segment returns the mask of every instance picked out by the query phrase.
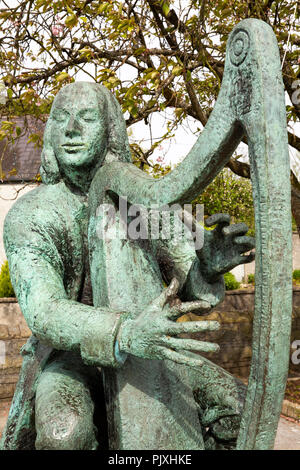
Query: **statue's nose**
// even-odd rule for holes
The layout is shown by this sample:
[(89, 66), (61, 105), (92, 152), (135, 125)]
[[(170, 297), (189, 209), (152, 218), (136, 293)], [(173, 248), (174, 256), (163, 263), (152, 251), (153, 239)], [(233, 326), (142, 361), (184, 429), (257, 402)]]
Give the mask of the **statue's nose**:
[(81, 133), (81, 127), (75, 117), (71, 116), (68, 123), (65, 133), (66, 133), (66, 136), (71, 137), (79, 136)]

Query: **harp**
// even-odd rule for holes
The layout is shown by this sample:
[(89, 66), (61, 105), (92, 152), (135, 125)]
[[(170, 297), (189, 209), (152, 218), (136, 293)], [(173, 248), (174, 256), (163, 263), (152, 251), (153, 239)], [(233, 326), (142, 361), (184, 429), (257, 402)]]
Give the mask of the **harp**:
[(291, 269), (292, 265), (289, 162), (284, 93), (278, 48), (275, 36), (270, 26), (260, 20), (248, 19), (238, 24), (232, 32), (228, 40), (224, 75), (219, 96), (206, 126), (189, 154), (178, 167), (162, 179), (156, 180), (147, 176), (131, 164), (116, 162), (104, 165), (99, 171), (97, 177), (97, 186), (93, 188), (97, 205), (105, 196), (106, 191), (127, 197), (129, 203), (150, 207), (153, 203), (159, 206), (176, 203), (188, 203), (207, 186), (226, 164), (242, 138), (246, 136), (249, 147), (250, 168), (255, 210), (256, 240), (256, 275), (255, 310), (253, 330), (253, 353), (247, 394), (236, 449), (269, 449), (273, 447), (284, 394), (289, 362), (292, 297)]

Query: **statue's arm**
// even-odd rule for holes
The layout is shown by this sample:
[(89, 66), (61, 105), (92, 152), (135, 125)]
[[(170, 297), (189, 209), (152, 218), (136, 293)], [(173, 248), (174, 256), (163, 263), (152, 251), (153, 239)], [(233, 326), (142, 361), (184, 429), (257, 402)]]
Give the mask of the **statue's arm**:
[(115, 349), (116, 338), (121, 321), (120, 312), (85, 305), (69, 298), (64, 287), (61, 262), (60, 257), (55, 247), (45, 240), (39, 232), (39, 226), (33, 234), (26, 230), (26, 222), (18, 224), (14, 217), (8, 216), (6, 220), (4, 230), (5, 247), (10, 269), (12, 283), (22, 311), (30, 329), (34, 335), (44, 343), (58, 350), (68, 350), (79, 351), (83, 359), (86, 363), (112, 367), (120, 365), (115, 355)]
[(204, 300), (210, 304), (212, 308), (221, 302), (224, 298), (225, 293), (224, 280), (222, 274), (212, 282), (208, 281), (203, 273), (201, 263), (194, 248), (191, 243), (191, 241), (186, 239), (176, 240), (158, 240), (154, 241), (156, 252), (162, 273), (167, 283), (169, 283), (171, 278), (176, 277), (180, 284), (180, 296), (181, 300), (188, 301)]
[(217, 305), (224, 300), (225, 292), (225, 287), (224, 278), (222, 274), (216, 278), (211, 282), (207, 279), (203, 273), (201, 263), (196, 255), (193, 261), (187, 274), (186, 280), (184, 284), (181, 292), (181, 296), (182, 300), (204, 300), (211, 304), (212, 309)]
[[(243, 255), (255, 246), (254, 238), (247, 236), (248, 227), (243, 223), (230, 225), (230, 216), (226, 214), (215, 214), (205, 220), (208, 227), (217, 226), (212, 230), (205, 230), (199, 226), (195, 227), (194, 220), (188, 218), (185, 222), (193, 234), (194, 242), (189, 238), (162, 240), (157, 240), (157, 253), (165, 276), (176, 277), (180, 282), (182, 300), (204, 300), (214, 307), (223, 300), (225, 291), (223, 274), (229, 271), (239, 264), (248, 263), (254, 259), (254, 254)], [(199, 243), (202, 231), (202, 243)]]

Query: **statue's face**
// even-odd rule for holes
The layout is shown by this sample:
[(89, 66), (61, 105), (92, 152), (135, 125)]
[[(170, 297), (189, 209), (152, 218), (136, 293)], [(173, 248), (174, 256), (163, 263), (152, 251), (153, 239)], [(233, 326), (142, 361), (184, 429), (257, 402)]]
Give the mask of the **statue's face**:
[(94, 89), (86, 83), (79, 83), (67, 87), (59, 93), (52, 107), (51, 114), (52, 123), (51, 130), (51, 141), (59, 166), (65, 168), (76, 168), (80, 167), (91, 168), (104, 159), (106, 151), (107, 138), (105, 113), (103, 111), (104, 103), (99, 103), (99, 99)]

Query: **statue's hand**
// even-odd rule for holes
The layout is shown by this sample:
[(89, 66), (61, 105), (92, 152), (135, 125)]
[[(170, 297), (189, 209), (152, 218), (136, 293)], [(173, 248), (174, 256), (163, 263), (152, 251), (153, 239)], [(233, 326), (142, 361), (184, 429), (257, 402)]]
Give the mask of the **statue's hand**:
[(182, 303), (170, 306), (168, 302), (173, 301), (179, 286), (178, 280), (173, 279), (169, 287), (162, 292), (137, 318), (125, 320), (120, 329), (118, 336), (119, 350), (146, 359), (167, 359), (179, 363), (191, 366), (201, 366), (202, 362), (199, 356), (190, 354), (185, 354), (181, 351), (217, 352), (220, 348), (217, 344), (182, 338), (175, 337), (182, 333), (194, 333), (210, 330), (217, 330), (220, 326), (218, 322), (214, 321), (193, 321), (176, 323), (176, 319), (186, 312), (197, 310), (205, 311), (211, 308), (210, 304), (204, 301), (199, 301)]
[(229, 271), (239, 264), (248, 263), (254, 260), (254, 252), (244, 256), (244, 253), (250, 251), (255, 247), (255, 238), (245, 235), (248, 230), (247, 224), (241, 223), (230, 225), (230, 216), (227, 214), (214, 214), (206, 219), (205, 223), (208, 228), (216, 224), (218, 226), (212, 231), (205, 230), (204, 239), (204, 244), (201, 250), (196, 251), (201, 264), (201, 270), (206, 280), (213, 283), (221, 275)]

